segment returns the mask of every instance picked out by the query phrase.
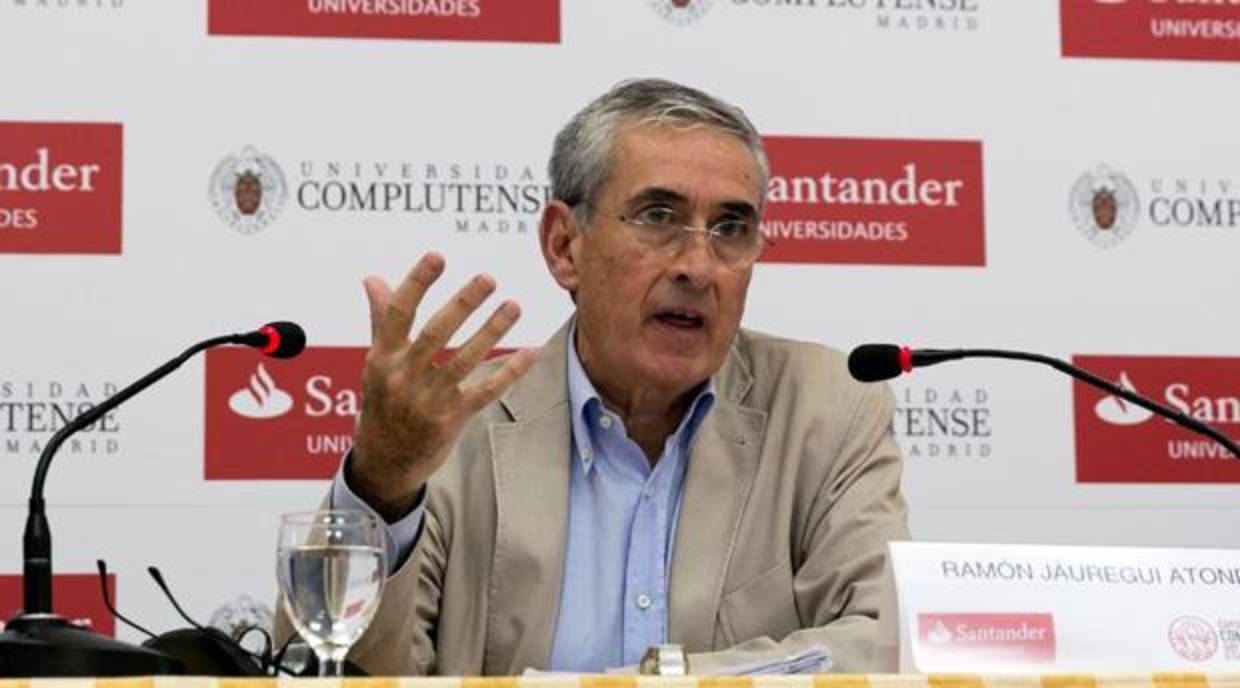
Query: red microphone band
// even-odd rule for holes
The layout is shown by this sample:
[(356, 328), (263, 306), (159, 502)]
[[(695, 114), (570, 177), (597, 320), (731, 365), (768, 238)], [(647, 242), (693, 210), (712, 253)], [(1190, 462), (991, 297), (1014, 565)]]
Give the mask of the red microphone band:
[(275, 328), (269, 325), (265, 325), (258, 331), (267, 336), (268, 340), (267, 344), (261, 349), (262, 353), (268, 355), (272, 354), (278, 350), (281, 343), (281, 339), (279, 331)]
[(904, 373), (910, 373), (913, 369), (912, 350), (906, 346), (900, 349), (899, 359), (901, 368)]

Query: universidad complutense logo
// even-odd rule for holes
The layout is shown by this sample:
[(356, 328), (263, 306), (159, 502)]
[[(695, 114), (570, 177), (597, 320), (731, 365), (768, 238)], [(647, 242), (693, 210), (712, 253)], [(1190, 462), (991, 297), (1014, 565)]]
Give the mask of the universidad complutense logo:
[[(307, 347), (297, 358), (285, 360), (265, 359), (246, 349), (214, 349), (207, 351), (205, 397), (204, 479), (209, 480), (326, 480), (335, 473), (343, 456), (351, 449), (354, 425), (361, 408), (360, 377), (366, 353), (365, 347)], [(444, 350), (436, 360), (440, 362), (454, 355), (454, 350)], [(490, 354), (497, 357), (511, 350), (500, 348)]]
[(1056, 641), (1053, 615), (1046, 613), (998, 612), (938, 613), (918, 613), (916, 652), (919, 666), (929, 670), (956, 669), (1002, 663), (1052, 664), (1056, 657)]
[(298, 156), (280, 161), (260, 147), (246, 144), (220, 157), (212, 168), (207, 185), (207, 198), (220, 221), (240, 233), (253, 236), (289, 212), (294, 218), (354, 216), (389, 218), (399, 214), (399, 220), (385, 220), (384, 226), (398, 225), (415, 232), (425, 228), (480, 237), (515, 238), (535, 233), (542, 211), (551, 199), (550, 186), (539, 164), (521, 160), (435, 159), (386, 153), (379, 157), (352, 155), (341, 157)]
[[(1078, 381), (1073, 386), (1077, 482), (1098, 483), (1240, 483), (1240, 461), (1212, 440), (1190, 432), (1137, 405)], [(1231, 438), (1240, 438), (1240, 358), (1204, 357), (1075, 355), (1073, 363), (1121, 386), (1203, 422)]]
[(1165, 239), (1188, 240), (1198, 237), (1226, 235), (1231, 236), (1240, 228), (1240, 183), (1235, 178), (1214, 176), (1182, 171), (1137, 177), (1139, 183), (1123, 171), (1099, 162), (1076, 177), (1069, 193), (1068, 212), (1081, 235), (1097, 246), (1110, 249), (1126, 241), (1142, 226), (1141, 232)]
[(993, 404), (989, 387), (968, 385), (946, 386), (902, 381), (896, 386), (897, 404), (892, 423), (895, 435), (904, 455), (911, 461), (936, 459), (956, 462), (972, 460), (986, 460), (992, 456), (994, 436)]
[(662, 17), (668, 22), (677, 26), (686, 26), (703, 17), (710, 8), (714, 0), (647, 0), (648, 4)]
[(1105, 165), (1099, 164), (1079, 176), (1073, 185), (1070, 194), (1069, 210), (1076, 228), (1092, 243), (1105, 249), (1118, 245), (1130, 236), (1136, 227), (1142, 213), (1140, 200), (1135, 186), (1127, 176)]
[(1063, 57), (1074, 57), (1205, 60), (1240, 61), (1240, 16), (1237, 5), (1229, 0), (1060, 0), (1061, 44)]
[(208, 0), (208, 34), (228, 35), (367, 38), (555, 43), (560, 41), (560, 0), (340, 0)]
[(813, 21), (818, 17), (843, 31), (852, 31), (867, 25), (877, 30), (927, 33), (972, 32), (980, 28), (984, 7), (994, 0), (729, 0), (729, 8), (786, 16), (791, 21)]
[[(117, 382), (96, 378), (90, 379), (49, 376), (43, 371), (32, 375), (7, 377), (0, 373), (0, 461), (10, 458), (22, 458), (33, 461), (38, 458), (50, 440), (72, 420), (118, 392)], [(97, 458), (119, 458), (122, 454), (122, 441), (126, 436), (118, 409), (114, 409), (60, 445), (58, 456), (62, 460)]]
[(760, 259), (764, 262), (801, 263), (842, 263), (977, 266), (985, 265), (985, 230), (982, 149), (981, 141), (915, 140), (765, 136), (764, 142), (771, 169), (766, 210), (761, 229), (770, 243)]
[(211, 173), (208, 188), (208, 199), (220, 220), (242, 234), (253, 234), (267, 227), (278, 217), (288, 199), (288, 185), (282, 168), (274, 158), (247, 144), (238, 151), (222, 157)]
[(1214, 657), (1219, 647), (1219, 634), (1211, 623), (1197, 616), (1191, 615), (1181, 615), (1170, 622), (1166, 636), (1170, 646), (1180, 657), (1191, 662), (1204, 662)]
[(122, 242), (123, 129), (120, 123), (0, 122), (0, 253), (120, 254)]
[(62, 13), (80, 13), (122, 10), (125, 8), (125, 0), (2, 0), (0, 4), (0, 9), (7, 7), (20, 11), (43, 14)]
[[(115, 637), (115, 620), (104, 604), (99, 576), (93, 573), (54, 574), (52, 591), (54, 612), (66, 618), (73, 624), (90, 628), (106, 636)], [(23, 587), (21, 574), (0, 574), (0, 630), (4, 629), (4, 621), (13, 617), (21, 611), (23, 604)], [(119, 604), (116, 595), (116, 576), (108, 573), (107, 580), (108, 593), (115, 604)]]

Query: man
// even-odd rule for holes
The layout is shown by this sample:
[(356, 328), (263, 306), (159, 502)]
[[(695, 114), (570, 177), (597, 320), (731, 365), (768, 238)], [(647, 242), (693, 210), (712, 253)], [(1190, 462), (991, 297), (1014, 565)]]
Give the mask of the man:
[(815, 644), (829, 648), (837, 671), (869, 670), (886, 541), (907, 538), (898, 451), (889, 430), (894, 401), (886, 387), (854, 384), (835, 351), (739, 330), (752, 268), (765, 243), (759, 229), (768, 172), (758, 133), (740, 111), (701, 92), (660, 80), (624, 82), (586, 107), (558, 134), (551, 162), (553, 200), (543, 214), (539, 238), (549, 272), (574, 300), (577, 314), (539, 352), (523, 351), (475, 369), (520, 315), (516, 303), (504, 302), (446, 364), (431, 361), (496, 286), (488, 276), (474, 277), (410, 339), (415, 312), (445, 264), (439, 255), (425, 255), (394, 291), (376, 277), (365, 280), (374, 337), (363, 375), (363, 405), (353, 450), (332, 490), (334, 507), (369, 505), (389, 524), (392, 569), (378, 614), (350, 657), (371, 673), (513, 674), (528, 668), (595, 671), (636, 662), (651, 644), (682, 643), (695, 673), (710, 673), (734, 662), (776, 658)]

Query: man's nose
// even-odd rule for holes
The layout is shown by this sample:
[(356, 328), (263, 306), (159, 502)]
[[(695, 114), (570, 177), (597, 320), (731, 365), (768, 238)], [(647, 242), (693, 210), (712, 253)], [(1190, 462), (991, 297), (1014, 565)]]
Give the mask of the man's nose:
[(700, 231), (686, 231), (673, 257), (671, 268), (673, 279), (679, 283), (697, 289), (703, 288), (710, 283), (717, 260), (711, 242), (711, 237), (708, 233)]

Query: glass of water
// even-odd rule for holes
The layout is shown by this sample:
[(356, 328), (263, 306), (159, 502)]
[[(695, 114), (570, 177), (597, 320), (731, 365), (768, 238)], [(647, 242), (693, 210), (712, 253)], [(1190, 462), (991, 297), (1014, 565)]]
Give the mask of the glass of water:
[(298, 633), (317, 654), (321, 676), (342, 676), (344, 659), (351, 645), (362, 635), (377, 609), (386, 573), (384, 537), (381, 525), (373, 515), (362, 511), (327, 510), (286, 514), (281, 519), (277, 555), (277, 576), (284, 607)]

